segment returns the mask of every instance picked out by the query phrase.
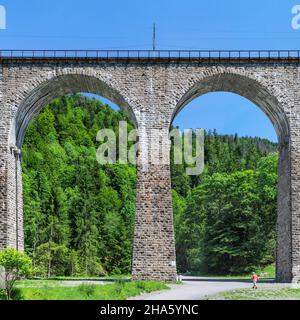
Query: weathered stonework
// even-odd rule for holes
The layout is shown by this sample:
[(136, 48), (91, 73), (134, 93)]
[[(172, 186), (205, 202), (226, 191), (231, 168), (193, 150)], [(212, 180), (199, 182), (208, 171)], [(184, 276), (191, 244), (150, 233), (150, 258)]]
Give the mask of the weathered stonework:
[[(277, 242), (277, 281), (288, 282), (300, 280), (300, 67), (297, 61), (246, 61), (219, 63), (196, 63), (188, 60), (177, 63), (167, 61), (160, 63), (140, 61), (136, 59), (103, 62), (91, 59), (57, 59), (2, 59), (0, 71), (0, 105), (1, 109), (0, 130), (0, 247), (14, 247), (23, 250), (22, 193), (20, 153), (28, 122), (49, 102), (54, 98), (72, 92), (90, 92), (106, 97), (120, 106), (131, 118), (138, 129), (140, 147), (138, 163), (137, 201), (136, 222), (133, 257), (133, 279), (146, 279), (174, 280), (176, 275), (175, 252), (171, 196), (170, 167), (165, 164), (150, 164), (147, 172), (141, 164), (144, 158), (149, 156), (153, 150), (145, 147), (152, 134), (154, 128), (167, 130), (178, 112), (190, 101), (196, 97), (211, 91), (225, 91), (240, 94), (257, 104), (266, 114), (273, 124), (278, 135), (280, 156), (279, 171)], [(169, 150), (165, 147), (162, 157), (169, 159)]]

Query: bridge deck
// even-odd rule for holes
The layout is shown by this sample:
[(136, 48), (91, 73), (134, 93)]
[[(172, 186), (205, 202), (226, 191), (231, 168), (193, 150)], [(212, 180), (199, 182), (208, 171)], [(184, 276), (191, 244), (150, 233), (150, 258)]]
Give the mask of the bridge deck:
[(109, 62), (114, 63), (118, 62), (123, 63), (210, 63), (224, 63), (273, 62), (281, 62), (300, 63), (300, 50), (0, 50), (0, 62), (20, 61), (24, 62), (47, 61), (52, 61), (54, 60), (75, 62), (78, 61)]

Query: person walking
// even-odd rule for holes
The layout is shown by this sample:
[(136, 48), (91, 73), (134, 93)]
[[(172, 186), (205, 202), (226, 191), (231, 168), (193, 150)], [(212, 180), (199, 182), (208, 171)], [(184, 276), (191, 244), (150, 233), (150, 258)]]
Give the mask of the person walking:
[(257, 285), (258, 279), (259, 279), (255, 272), (252, 272), (252, 276), (251, 277), (253, 284), (253, 289), (257, 289), (258, 288)]

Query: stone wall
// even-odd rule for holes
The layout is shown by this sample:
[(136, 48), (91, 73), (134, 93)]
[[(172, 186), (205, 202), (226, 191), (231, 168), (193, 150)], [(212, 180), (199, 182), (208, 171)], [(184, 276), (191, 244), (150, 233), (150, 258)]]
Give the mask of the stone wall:
[(274, 62), (270, 61), (217, 64), (209, 63), (199, 64), (187, 61), (179, 63), (148, 63), (132, 60), (125, 62), (102, 62), (84, 59), (76, 61), (56, 58), (52, 60), (2, 60), (0, 71), (0, 105), (1, 109), (0, 134), (0, 247), (11, 246), (23, 250), (21, 166), (19, 152), (29, 122), (43, 107), (55, 97), (68, 93), (86, 91), (104, 96), (120, 106), (132, 119), (139, 131), (139, 144), (136, 223), (133, 256), (133, 279), (147, 279), (174, 280), (176, 275), (175, 250), (173, 225), (169, 157), (168, 145), (163, 145), (161, 157), (165, 160), (160, 164), (149, 164), (146, 169), (143, 163), (154, 151), (149, 141), (158, 139), (158, 128), (165, 137), (172, 120), (189, 101), (202, 94), (215, 91), (225, 91), (237, 93), (256, 103), (268, 116), (277, 132), (280, 146), (277, 235), (277, 281), (295, 281), (300, 279), (300, 103), (300, 68), (297, 62)]

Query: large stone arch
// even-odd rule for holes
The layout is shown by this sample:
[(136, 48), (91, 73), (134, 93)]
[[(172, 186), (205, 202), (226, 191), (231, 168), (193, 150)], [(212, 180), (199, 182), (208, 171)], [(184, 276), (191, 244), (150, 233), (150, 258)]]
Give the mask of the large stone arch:
[(57, 97), (67, 94), (81, 92), (87, 92), (100, 95), (108, 99), (119, 106), (129, 117), (135, 126), (138, 126), (134, 110), (126, 99), (124, 94), (120, 92), (119, 88), (116, 83), (108, 79), (102, 78), (95, 73), (89, 72), (89, 69), (78, 71), (75, 69), (63, 69), (65, 70), (39, 73), (39, 75), (28, 79), (18, 88), (14, 92), (14, 94), (8, 102), (11, 112), (11, 120), (6, 140), (8, 151), (6, 155), (6, 171), (5, 175), (6, 183), (6, 214), (7, 232), (3, 235), (4, 241), (4, 246), (14, 247), (19, 250), (23, 250), (24, 246), (23, 215), (22, 169), (21, 166), (21, 150), (25, 134), (30, 121), (52, 100)]
[(246, 98), (258, 106), (268, 116), (276, 131), (279, 144), (278, 185), (277, 216), (277, 235), (276, 258), (276, 277), (278, 281), (283, 282), (296, 281), (293, 275), (292, 254), (293, 245), (292, 240), (292, 220), (291, 187), (290, 142), (290, 127), (288, 118), (285, 109), (289, 110), (291, 102), (285, 94), (272, 83), (256, 75), (256, 77), (249, 75), (245, 70), (241, 71), (237, 69), (212, 69), (207, 72), (199, 76), (193, 76), (187, 80), (181, 88), (181, 95), (177, 96), (176, 105), (172, 113), (170, 123), (171, 124), (176, 116), (190, 102), (196, 98), (207, 93), (214, 92), (229, 92), (237, 94)]
[(170, 123), (172, 123), (177, 114), (190, 102), (196, 98), (206, 93), (222, 91), (234, 93), (242, 96), (253, 102), (255, 104), (266, 114), (272, 123), (276, 131), (279, 142), (286, 143), (290, 135), (289, 124), (288, 119), (284, 110), (284, 106), (288, 106), (289, 102), (288, 98), (275, 85), (256, 75), (256, 77), (249, 75), (245, 70), (241, 71), (237, 69), (216, 69), (197, 77), (192, 77), (186, 81), (187, 85), (183, 86), (184, 93), (177, 99)]
[(87, 92), (100, 95), (110, 100), (121, 108), (129, 117), (135, 126), (137, 127), (137, 120), (133, 109), (121, 93), (114, 87), (108, 84), (97, 76), (89, 74), (75, 73), (71, 72), (57, 75), (47, 74), (46, 72), (45, 78), (39, 77), (33, 79), (22, 87), (16, 95), (17, 98), (15, 102), (17, 108), (11, 125), (9, 139), (9, 144), (21, 148), (27, 127), (32, 118), (36, 116), (43, 108), (47, 104), (57, 97), (72, 93), (83, 92)]

